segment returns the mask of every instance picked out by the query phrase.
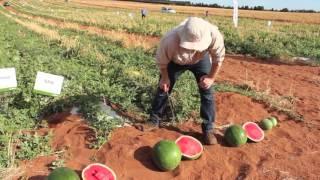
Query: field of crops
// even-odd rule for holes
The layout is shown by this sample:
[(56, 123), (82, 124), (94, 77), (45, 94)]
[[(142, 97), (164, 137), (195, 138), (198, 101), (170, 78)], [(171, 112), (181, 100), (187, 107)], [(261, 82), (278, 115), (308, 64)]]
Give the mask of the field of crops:
[[(241, 17), (261, 19), (264, 20), (271, 20), (291, 22), (303, 23), (320, 24), (320, 13), (294, 13), (280, 12), (258, 11), (244, 10), (240, 10), (239, 13)], [(127, 1), (126, 2), (120, 1), (110, 1), (92, 0), (88, 1), (84, 0), (75, 0), (72, 2), (75, 2), (86, 5), (92, 5), (96, 7), (110, 7), (115, 8), (130, 9), (134, 10), (143, 8), (144, 7), (152, 11), (159, 12), (161, 7), (165, 5), (157, 4), (143, 3), (139, 3)], [(225, 16), (229, 17), (232, 16), (232, 9), (210, 8), (203, 7), (181, 6), (172, 5), (171, 7), (175, 9), (180, 13), (183, 13), (199, 15), (204, 15), (205, 11), (208, 11), (210, 15), (217, 16)]]
[[(147, 114), (158, 77), (152, 54), (147, 52), (140, 48), (128, 49), (123, 48), (120, 42), (115, 42), (102, 37), (89, 35), (84, 32), (65, 29), (57, 30), (53, 27), (38, 24), (23, 18), (12, 15), (2, 9), (1, 14), (2, 22), (1, 31), (2, 37), (1, 51), (1, 67), (15, 67), (17, 71), (17, 77), (20, 87), (15, 91), (1, 95), (1, 125), (5, 137), (1, 143), (6, 148), (8, 144), (10, 135), (23, 127), (27, 129), (36, 127), (41, 119), (48, 114), (61, 111), (80, 103), (84, 111), (92, 116), (92, 125), (104, 133), (111, 131), (104, 128), (111, 128), (124, 122), (104, 121), (109, 117), (99, 116), (99, 102), (103, 97), (107, 97), (109, 101), (121, 105), (122, 110), (134, 112), (143, 116)], [(65, 77), (63, 92), (59, 97), (54, 98), (35, 95), (32, 91), (37, 70), (61, 75)], [(190, 99), (186, 98), (196, 91), (196, 83), (185, 83), (192, 78), (191, 74), (186, 74), (185, 79), (176, 85), (182, 90), (174, 96), (180, 103), (177, 107), (179, 111), (179, 116), (184, 116), (189, 112), (197, 107), (198, 95)], [(7, 151), (2, 151), (1, 166), (7, 166), (8, 160)], [(6, 124), (11, 119), (15, 119), (14, 128), (8, 128)], [(17, 34), (11, 32), (19, 32)], [(13, 125), (9, 122), (9, 126)]]
[[(238, 30), (232, 27), (232, 22), (229, 17), (219, 16), (209, 16), (207, 19), (218, 26), (225, 36), (225, 42), (228, 53), (245, 54), (263, 58), (284, 59), (289, 60), (293, 57), (304, 57), (319, 61), (320, 57), (319, 51), (320, 37), (319, 24), (310, 24), (283, 22), (274, 21), (271, 28), (267, 26), (267, 20), (258, 20), (250, 18), (240, 18), (239, 26)], [(160, 36), (176, 25), (188, 16), (188, 14), (179, 14), (175, 15), (167, 14), (161, 14), (158, 12), (151, 12), (149, 17), (145, 21), (141, 21), (138, 10), (113, 9), (111, 8), (83, 7), (80, 5), (72, 3), (64, 4), (63, 2), (55, 1), (42, 2), (36, 1), (12, 1), (16, 10), (29, 14), (71, 22), (75, 22), (86, 25), (95, 26), (105, 29), (155, 36)]]
[[(95, 132), (97, 140), (91, 144), (91, 148), (99, 149), (106, 141), (112, 130), (116, 127), (123, 126), (131, 117), (111, 118), (100, 104), (104, 100), (116, 104), (119, 112), (133, 114), (134, 120), (146, 120), (158, 79), (158, 71), (154, 62), (154, 55), (157, 42), (162, 35), (190, 15), (181, 12), (175, 15), (153, 12), (143, 21), (139, 15), (139, 9), (135, 10), (119, 8), (87, 6), (73, 2), (46, 0), (42, 1), (32, 0), (12, 0), (9, 7), (0, 6), (0, 68), (12, 67), (16, 68), (18, 85), (16, 90), (0, 94), (0, 180), (7, 172), (8, 168), (17, 167), (20, 161), (32, 159), (40, 155), (51, 155), (55, 153), (50, 145), (51, 133), (38, 134), (36, 129), (48, 127), (47, 117), (58, 112), (62, 112), (77, 106)], [(318, 65), (320, 61), (320, 31), (319, 24), (287, 22), (274, 21), (271, 28), (267, 26), (267, 20), (261, 20), (249, 18), (241, 18), (238, 30), (233, 27), (229, 17), (221, 16), (210, 16), (206, 20), (218, 25), (225, 37), (226, 50), (230, 54), (241, 54), (262, 58), (263, 61), (278, 59), (289, 61), (294, 57), (305, 57), (310, 58)], [(262, 102), (271, 109), (284, 114), (292, 119), (299, 120), (304, 119), (295, 109), (295, 98), (293, 94), (276, 96), (248, 84), (239, 83), (231, 84), (221, 80), (215, 86), (216, 92), (232, 92), (247, 96), (257, 101)], [(199, 100), (197, 86), (191, 73), (185, 73), (177, 83), (176, 87), (180, 91), (174, 91), (172, 95), (178, 119), (182, 121), (192, 117), (198, 116)], [(37, 71), (41, 71), (63, 76), (65, 78), (61, 95), (54, 97), (50, 97), (36, 94), (32, 92)], [(127, 46), (125, 41), (137, 42), (132, 46)], [(139, 36), (140, 40), (129, 38), (132, 36)], [(148, 38), (153, 41), (144, 40), (143, 37)], [(320, 81), (315, 77), (314, 82)]]

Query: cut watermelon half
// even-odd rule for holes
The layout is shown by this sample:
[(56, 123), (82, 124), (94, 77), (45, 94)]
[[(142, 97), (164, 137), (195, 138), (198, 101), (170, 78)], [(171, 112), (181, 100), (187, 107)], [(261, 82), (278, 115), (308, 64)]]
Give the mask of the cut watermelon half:
[(85, 180), (116, 180), (116, 175), (112, 169), (102, 164), (98, 163), (94, 163), (87, 166), (82, 172), (82, 179)]
[(264, 138), (264, 131), (258, 126), (259, 125), (253, 122), (247, 122), (242, 126), (246, 133), (248, 138), (249, 139), (254, 142), (259, 142), (263, 140)]
[(187, 159), (193, 160), (198, 159), (201, 155), (203, 151), (203, 147), (201, 143), (201, 142), (194, 138), (190, 136), (186, 136), (185, 135), (181, 136), (175, 141), (176, 143), (179, 147), (181, 151), (183, 157)]

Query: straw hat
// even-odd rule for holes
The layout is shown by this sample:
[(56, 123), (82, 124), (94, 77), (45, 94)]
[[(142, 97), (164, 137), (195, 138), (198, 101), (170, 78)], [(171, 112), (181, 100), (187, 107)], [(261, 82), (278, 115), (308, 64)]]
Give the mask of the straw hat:
[(212, 39), (210, 31), (208, 27), (209, 27), (209, 23), (206, 21), (200, 18), (196, 17), (189, 17), (185, 22), (183, 26), (179, 29), (178, 34), (180, 38), (180, 47), (191, 50), (203, 51), (207, 49), (211, 43)]

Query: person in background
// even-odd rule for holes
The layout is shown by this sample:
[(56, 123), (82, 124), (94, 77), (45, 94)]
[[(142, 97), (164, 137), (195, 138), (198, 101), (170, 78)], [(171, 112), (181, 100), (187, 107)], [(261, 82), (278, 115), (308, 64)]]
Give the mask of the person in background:
[(225, 52), (224, 39), (217, 26), (213, 25), (201, 18), (195, 17), (189, 17), (176, 27), (165, 34), (161, 41), (156, 53), (156, 63), (160, 73), (160, 78), (156, 94), (153, 100), (150, 118), (144, 126), (146, 131), (154, 129), (159, 127), (163, 112), (165, 108), (168, 98), (168, 94), (170, 94), (175, 83), (181, 74), (187, 70), (191, 71), (194, 75), (197, 82), (201, 100), (200, 116), (203, 121), (201, 125), (205, 144), (210, 145), (216, 144), (217, 140), (213, 132), (215, 117), (215, 106), (213, 90), (213, 86), (225, 56)]
[(145, 8), (141, 9), (141, 13), (142, 19), (146, 18), (147, 14), (147, 10), (148, 9)]
[(208, 9), (205, 13), (205, 16), (208, 17), (209, 16), (209, 12)]

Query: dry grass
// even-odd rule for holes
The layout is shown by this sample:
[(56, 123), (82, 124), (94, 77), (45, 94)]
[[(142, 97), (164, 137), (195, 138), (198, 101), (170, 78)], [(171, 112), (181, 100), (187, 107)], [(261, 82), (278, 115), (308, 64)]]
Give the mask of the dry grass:
[(311, 82), (315, 84), (316, 85), (320, 86), (320, 76), (314, 76), (311, 78)]
[[(9, 18), (13, 19), (14, 21), (23, 26), (41, 35), (47, 39), (47, 40), (51, 41), (55, 40), (60, 42), (60, 46), (66, 48), (66, 51), (73, 51), (81, 53), (94, 52), (96, 52), (91, 49), (87, 47), (83, 48), (80, 48), (80, 43), (78, 39), (76, 38), (72, 39), (64, 36), (60, 36), (60, 34), (56, 31), (46, 28), (43, 27), (37, 24), (30, 21), (23, 21), (10, 15), (6, 13), (0, 12), (1, 13)], [(20, 17), (23, 17), (32, 20), (32, 16), (24, 15)], [(12, 14), (18, 16), (22, 14), (11, 12)], [(35, 21), (41, 21), (41, 18), (36, 18)], [(101, 59), (105, 59), (105, 57), (101, 57), (101, 55), (99, 56)]]
[(0, 179), (3, 180), (10, 180), (17, 179), (17, 177), (21, 177), (25, 172), (25, 169), (24, 169), (20, 167), (11, 167), (7, 168), (0, 168)]
[(80, 43), (78, 39), (77, 38), (71, 39), (72, 38), (67, 38), (63, 37), (62, 39), (61, 37), (61, 45), (66, 48), (67, 48), (67, 51), (73, 49), (78, 49), (76, 48), (80, 47)]
[(159, 38), (157, 37), (153, 37), (141, 35), (126, 33), (128, 32), (123, 32), (111, 30), (106, 30), (95, 27), (89, 27), (85, 29), (87, 30), (89, 34), (93, 34), (102, 36), (112, 40), (121, 41), (125, 47), (141, 47), (144, 49), (149, 49), (153, 47), (159, 42)]
[[(132, 34), (125, 32), (111, 30), (107, 30), (92, 26), (87, 26), (76, 23), (66, 21), (62, 21), (45, 18), (32, 16), (19, 12), (9, 11), (14, 15), (25, 18), (29, 20), (63, 29), (85, 30), (90, 34), (98, 35), (115, 41), (121, 41), (125, 47), (130, 47), (128, 48), (137, 47), (141, 47), (147, 50), (154, 47), (159, 41), (159, 37), (154, 37), (135, 34)], [(16, 19), (18, 23), (28, 27), (36, 32), (40, 34), (45, 34), (53, 39), (54, 35), (57, 36), (55, 33), (49, 30), (46, 30), (38, 25), (31, 23), (25, 23), (20, 20)], [(71, 40), (66, 39), (65, 41), (62, 37), (62, 42), (71, 42), (69, 43), (62, 43), (67, 46), (64, 47), (70, 48), (69, 45), (79, 45)], [(56, 41), (61, 38), (56, 37)], [(75, 47), (77, 46), (70, 46)]]
[(39, 34), (44, 35), (50, 40), (60, 40), (61, 38), (59, 34), (55, 31), (44, 28), (34, 23), (22, 21), (19, 19), (15, 18), (12, 16), (8, 14), (1, 12), (0, 13), (1, 13), (7, 17), (12, 19), (19, 24)]
[(247, 69), (246, 68), (245, 74), (245, 78), (242, 85), (240, 85), (241, 87), (247, 91), (251, 91), (256, 92), (252, 94), (252, 95), (255, 99), (266, 103), (269, 107), (270, 108), (286, 114), (291, 118), (296, 120), (299, 121), (304, 120), (302, 116), (296, 113), (296, 102), (299, 100), (293, 95), (295, 89), (292, 83), (290, 85), (287, 95), (281, 95), (283, 96), (271, 94), (270, 80), (268, 78), (264, 84), (265, 84), (265, 88), (261, 88), (261, 81), (259, 78), (257, 81), (249, 80)]
[[(36, 18), (32, 16), (11, 11), (10, 13), (18, 17), (22, 17), (27, 19), (30, 21), (23, 21), (9, 14), (1, 12), (4, 15), (12, 19), (19, 24), (35, 32), (44, 36), (48, 41), (56, 40), (60, 42), (60, 46), (66, 48), (66, 51), (74, 51), (82, 55), (87, 55), (93, 52), (96, 56), (98, 61), (105, 61), (106, 57), (102, 53), (97, 50), (95, 46), (91, 44), (87, 44), (86, 46), (81, 46), (80, 42), (78, 37), (73, 38), (69, 38), (65, 36), (60, 36), (58, 32), (47, 28), (45, 28), (38, 24), (37, 23), (48, 25), (64, 29), (69, 29), (82, 30), (81, 26), (76, 23), (60, 22), (53, 20), (37, 17)], [(114, 30), (115, 34), (106, 33), (108, 34), (101, 34), (107, 38), (114, 37), (118, 37), (116, 32)], [(88, 33), (97, 33), (100, 31), (94, 31), (92, 30)], [(130, 42), (133, 44), (133, 41)], [(90, 29), (90, 27), (87, 28)], [(101, 30), (104, 31), (106, 30)]]
[[(282, 12), (260, 11), (243, 10), (239, 10), (239, 18), (243, 17), (260, 19), (269, 20), (285, 21), (292, 22), (303, 23), (320, 24), (320, 13), (300, 13)], [(159, 4), (143, 3), (124, 1), (97, 0), (74, 0), (71, 2), (75, 2), (81, 4), (97, 6), (104, 7), (123, 8), (128, 9), (138, 10), (144, 7), (148, 9), (149, 11), (153, 11), (160, 12), (160, 8), (166, 5)], [(207, 9), (210, 15), (217, 16), (232, 16), (232, 9), (211, 8), (201, 7), (179, 6), (171, 5), (179, 13), (200, 14), (204, 14)]]
[(297, 98), (296, 98), (292, 96), (286, 96), (272, 95), (268, 92), (258, 92), (256, 98), (258, 100), (260, 100), (267, 103), (267, 104), (270, 108), (275, 110), (281, 112), (285, 113), (290, 119), (293, 119), (297, 121), (303, 121), (303, 116), (297, 113), (295, 108), (296, 106), (296, 104)]
[(16, 167), (15, 162), (15, 146), (13, 145), (13, 141), (12, 139), (13, 137), (11, 133), (7, 147), (7, 154), (9, 158), (8, 167), (6, 168), (0, 168), (0, 179), (3, 180), (9, 180), (16, 179), (21, 176), (25, 173), (25, 169), (21, 167)]

